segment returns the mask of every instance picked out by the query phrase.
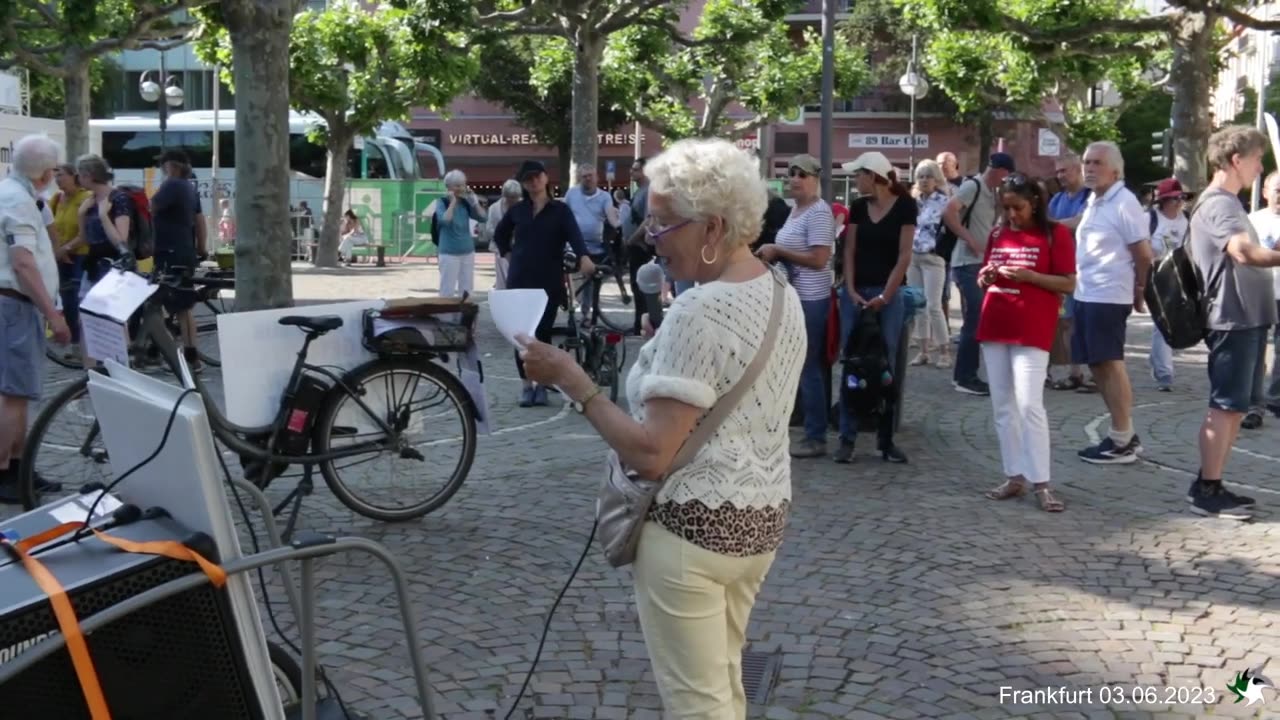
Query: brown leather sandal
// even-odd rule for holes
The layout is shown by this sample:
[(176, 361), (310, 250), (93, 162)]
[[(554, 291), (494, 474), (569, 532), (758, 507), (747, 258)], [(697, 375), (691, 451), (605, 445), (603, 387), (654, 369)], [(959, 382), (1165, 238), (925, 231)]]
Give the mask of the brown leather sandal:
[(1018, 480), (1008, 480), (998, 487), (986, 492), (985, 496), (990, 499), (999, 501), (1023, 496), (1026, 492), (1027, 488), (1025, 482)]
[(1051, 513), (1061, 512), (1065, 510), (1065, 503), (1056, 496), (1051, 488), (1047, 487), (1043, 487), (1035, 490), (1034, 492), (1038, 499), (1041, 510)]

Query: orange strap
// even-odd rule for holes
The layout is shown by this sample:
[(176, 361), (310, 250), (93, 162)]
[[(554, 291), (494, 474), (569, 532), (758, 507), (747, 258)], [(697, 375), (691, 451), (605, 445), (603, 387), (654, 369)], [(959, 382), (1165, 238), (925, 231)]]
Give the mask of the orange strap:
[[(12, 549), (37, 585), (48, 597), (60, 630), (63, 635), (92, 720), (111, 720), (109, 709), (79, 621), (64, 588), (47, 568), (30, 554), (30, 550), (82, 528), (84, 523), (70, 521), (14, 543), (0, 540)], [(214, 586), (220, 588), (226, 584), (227, 575), (223, 569), (184, 545), (175, 541), (136, 542), (111, 536), (94, 529), (94, 535), (100, 540), (125, 552), (162, 556), (177, 560), (196, 563)]]

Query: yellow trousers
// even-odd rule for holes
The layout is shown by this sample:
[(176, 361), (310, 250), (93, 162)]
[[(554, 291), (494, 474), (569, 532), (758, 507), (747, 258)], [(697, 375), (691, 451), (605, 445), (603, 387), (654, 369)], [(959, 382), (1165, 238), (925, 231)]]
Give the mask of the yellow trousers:
[(741, 680), (741, 656), (749, 617), (759, 589), (775, 557), (775, 552), (749, 557), (733, 557), (706, 550), (675, 535), (657, 523), (647, 522), (643, 528), (633, 569), (639, 619), (667, 717), (672, 720), (746, 720), (747, 703)]

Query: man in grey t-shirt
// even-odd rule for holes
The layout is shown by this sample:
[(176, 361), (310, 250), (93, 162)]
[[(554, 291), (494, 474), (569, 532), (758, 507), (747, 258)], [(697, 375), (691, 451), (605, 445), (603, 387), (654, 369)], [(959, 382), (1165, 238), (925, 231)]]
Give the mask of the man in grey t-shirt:
[(1191, 216), (1189, 248), (1191, 256), (1203, 280), (1203, 299), (1207, 306), (1206, 344), (1209, 350), (1208, 368), (1210, 381), (1209, 411), (1199, 433), (1201, 470), (1188, 493), (1194, 513), (1230, 519), (1248, 519), (1253, 499), (1230, 492), (1223, 487), (1223, 471), (1243, 418), (1250, 408), (1255, 375), (1264, 357), (1267, 328), (1278, 321), (1272, 275), (1266, 268), (1280, 266), (1280, 252), (1262, 246), (1237, 195), (1260, 175), (1267, 140), (1258, 130), (1245, 126), (1230, 126), (1215, 133), (1210, 139), (1207, 155), (1214, 172), (1210, 185), (1201, 195)]

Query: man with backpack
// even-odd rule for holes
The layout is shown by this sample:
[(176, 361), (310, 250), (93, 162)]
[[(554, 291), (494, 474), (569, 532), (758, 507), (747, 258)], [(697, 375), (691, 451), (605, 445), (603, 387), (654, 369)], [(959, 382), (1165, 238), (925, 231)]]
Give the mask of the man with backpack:
[(1214, 174), (1208, 188), (1199, 196), (1190, 221), (1190, 255), (1202, 282), (1201, 306), (1204, 310), (1205, 343), (1209, 349), (1208, 370), (1210, 385), (1209, 410), (1199, 432), (1200, 471), (1187, 493), (1194, 513), (1218, 518), (1242, 520), (1250, 518), (1253, 499), (1227, 490), (1223, 485), (1223, 472), (1244, 416), (1252, 405), (1255, 371), (1264, 354), (1267, 332), (1278, 320), (1272, 268), (1280, 267), (1280, 252), (1263, 246), (1237, 195), (1252, 185), (1262, 170), (1262, 160), (1268, 141), (1260, 131), (1246, 126), (1228, 126), (1210, 136), (1207, 157)]
[[(1180, 182), (1174, 178), (1168, 178), (1157, 184), (1152, 205), (1148, 210), (1149, 226), (1153, 255), (1157, 259), (1185, 242), (1189, 228), (1189, 217), (1184, 209), (1186, 195)], [(1158, 329), (1153, 327), (1149, 359), (1152, 376), (1161, 392), (1171, 391), (1175, 373), (1173, 362), (1173, 350)]]
[(987, 241), (997, 218), (997, 199), (996, 190), (1007, 176), (1016, 170), (1013, 158), (1006, 153), (992, 153), (986, 171), (979, 177), (966, 178), (956, 189), (943, 214), (945, 230), (939, 237), (936, 252), (950, 258), (953, 277), (963, 301), (963, 324), (953, 372), (953, 385), (958, 392), (982, 396), (989, 395), (989, 388), (978, 376), (980, 357), (976, 333), (984, 294), (978, 283), (978, 272), (984, 262)]

